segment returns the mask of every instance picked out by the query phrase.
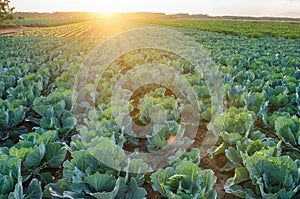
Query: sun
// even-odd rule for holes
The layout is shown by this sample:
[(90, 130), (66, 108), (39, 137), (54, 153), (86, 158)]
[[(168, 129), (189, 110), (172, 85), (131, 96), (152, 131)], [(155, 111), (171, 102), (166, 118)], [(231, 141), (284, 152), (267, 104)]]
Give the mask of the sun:
[(91, 9), (89, 10), (99, 13), (103, 13), (108, 14), (115, 13), (134, 12), (139, 12), (144, 11), (146, 10), (144, 9), (149, 7), (149, 3), (148, 1), (134, 0), (126, 1), (128, 0), (85, 0), (86, 1), (90, 4), (85, 6), (87, 6)]
[(94, 0), (90, 2), (92, 3), (91, 7), (92, 11), (94, 11), (94, 12), (107, 15), (108, 17), (114, 13), (120, 12), (120, 10), (118, 10), (118, 0), (108, 0), (110, 1), (104, 0)]

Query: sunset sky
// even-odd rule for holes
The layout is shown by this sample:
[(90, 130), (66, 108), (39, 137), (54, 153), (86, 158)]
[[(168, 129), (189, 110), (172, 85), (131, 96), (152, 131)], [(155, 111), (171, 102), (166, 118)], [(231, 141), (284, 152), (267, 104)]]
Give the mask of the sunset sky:
[(16, 7), (16, 11), (54, 12), (57, 11), (87, 11), (107, 13), (116, 12), (162, 12), (171, 14), (174, 13), (188, 13), (193, 14), (197, 13), (213, 15), (240, 15), (263, 16), (283, 16), (300, 17), (300, 0), (224, 0), (11, 0), (11, 4)]

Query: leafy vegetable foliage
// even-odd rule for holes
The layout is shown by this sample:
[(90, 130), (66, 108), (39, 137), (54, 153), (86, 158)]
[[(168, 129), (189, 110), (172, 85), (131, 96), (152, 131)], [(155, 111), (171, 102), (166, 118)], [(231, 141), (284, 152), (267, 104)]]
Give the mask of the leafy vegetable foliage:
[(187, 152), (181, 157), (180, 161), (176, 161), (172, 166), (165, 169), (158, 169), (155, 173), (151, 175), (151, 180), (154, 184), (153, 185), (153, 190), (158, 190), (161, 194), (167, 198), (171, 199), (176, 198), (216, 198), (216, 192), (212, 190), (213, 187), (216, 182), (216, 178), (213, 171), (209, 169), (201, 170), (197, 165), (200, 161), (200, 159), (189, 158), (197, 154), (198, 158), (200, 155), (200, 151), (194, 149), (190, 152)]

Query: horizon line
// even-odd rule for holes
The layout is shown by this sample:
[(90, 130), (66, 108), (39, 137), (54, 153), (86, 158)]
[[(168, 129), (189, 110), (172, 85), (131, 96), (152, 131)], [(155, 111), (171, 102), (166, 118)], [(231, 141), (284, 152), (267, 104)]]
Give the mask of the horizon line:
[(90, 13), (107, 15), (108, 14), (133, 14), (142, 13), (163, 14), (167, 16), (170, 15), (187, 15), (191, 16), (196, 15), (201, 15), (209, 17), (245, 17), (262, 18), (266, 17), (267, 18), (287, 18), (300, 19), (300, 16), (292, 16), (284, 15), (284, 13), (280, 14), (259, 15), (237, 15), (233, 13), (231, 14), (213, 14), (213, 15), (205, 13), (194, 13), (184, 12), (170, 13), (164, 12), (146, 11), (142, 11), (122, 12), (107, 12), (109, 13), (104, 12), (86, 11), (18, 11), (20, 10), (13, 12), (15, 13), (36, 13), (45, 14), (64, 13)]

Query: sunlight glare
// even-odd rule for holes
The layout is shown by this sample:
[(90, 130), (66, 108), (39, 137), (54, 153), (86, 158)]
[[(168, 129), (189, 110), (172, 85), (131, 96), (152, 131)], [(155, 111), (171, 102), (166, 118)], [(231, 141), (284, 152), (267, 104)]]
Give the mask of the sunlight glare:
[(109, 17), (114, 13), (121, 12), (122, 10), (122, 6), (124, 5), (124, 1), (116, 0), (108, 0), (110, 1), (102, 0), (92, 0), (91, 4), (91, 8), (93, 12), (95, 12), (99, 13), (104, 14), (108, 17)]

